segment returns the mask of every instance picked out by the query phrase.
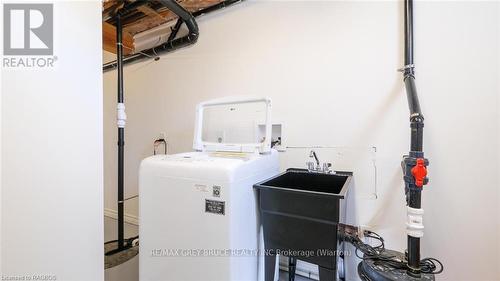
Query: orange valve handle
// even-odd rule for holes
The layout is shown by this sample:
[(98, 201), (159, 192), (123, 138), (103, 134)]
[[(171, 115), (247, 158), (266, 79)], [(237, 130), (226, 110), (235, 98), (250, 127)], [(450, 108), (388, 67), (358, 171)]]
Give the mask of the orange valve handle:
[(411, 170), (411, 172), (415, 179), (415, 185), (419, 187), (422, 187), (424, 183), (424, 180), (427, 174), (427, 170), (425, 165), (425, 161), (423, 158), (419, 158), (416, 160), (416, 164)]

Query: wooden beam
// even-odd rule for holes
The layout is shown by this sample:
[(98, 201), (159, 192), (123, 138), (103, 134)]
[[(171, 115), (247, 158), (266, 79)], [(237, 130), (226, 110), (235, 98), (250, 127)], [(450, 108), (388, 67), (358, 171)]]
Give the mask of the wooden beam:
[[(166, 7), (160, 7), (155, 9), (154, 9), (149, 4), (137, 7), (137, 11), (134, 13), (135, 19), (131, 20), (129, 15), (123, 26), (124, 36), (124, 53), (128, 54), (133, 51), (134, 47), (133, 36), (138, 33), (140, 33), (171, 21), (177, 20), (178, 16), (176, 15)], [(189, 11), (194, 12), (222, 2), (222, 0), (177, 0), (177, 2)], [(116, 53), (115, 38), (115, 29), (113, 25), (108, 23), (103, 23), (103, 49)], [(118, 8), (118, 6), (124, 4), (120, 1), (116, 0), (103, 0), (103, 19)]]
[(129, 34), (134, 35), (139, 32), (147, 30), (155, 27), (165, 23), (169, 20), (158, 13), (153, 9), (148, 6), (144, 5), (137, 8), (137, 10), (141, 12), (146, 15), (146, 17), (139, 19), (132, 23), (130, 23), (124, 26), (124, 30), (128, 32)]
[(116, 4), (116, 1), (106, 0), (104, 0), (103, 3), (103, 10), (109, 9), (110, 8)]
[(184, 7), (184, 8), (190, 11), (196, 11), (219, 3), (223, 1), (221, 0), (186, 0), (179, 3)]
[[(113, 25), (103, 21), (102, 27), (103, 39), (103, 49), (109, 52), (116, 53), (116, 29)], [(124, 31), (123, 34), (123, 49), (124, 55), (128, 55), (134, 51), (134, 40), (132, 36), (128, 33)]]
[[(124, 26), (124, 30), (128, 31), (132, 35), (142, 32), (166, 23), (168, 22), (177, 20), (178, 16), (171, 11), (167, 7), (162, 7), (156, 10), (155, 10), (148, 6), (143, 6), (137, 9), (146, 16)], [(221, 2), (221, 0), (186, 0), (182, 1), (177, 1), (190, 12), (194, 12), (208, 7), (217, 4)]]
[(141, 6), (137, 8), (140, 11), (149, 16), (151, 16), (155, 18), (164, 19), (163, 16), (159, 15), (156, 11), (148, 6)]

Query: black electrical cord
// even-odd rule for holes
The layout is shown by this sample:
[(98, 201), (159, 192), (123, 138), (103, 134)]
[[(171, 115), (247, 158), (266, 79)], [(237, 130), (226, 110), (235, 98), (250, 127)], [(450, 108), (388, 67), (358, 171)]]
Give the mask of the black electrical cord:
[[(378, 241), (379, 245), (373, 246), (362, 241), (358, 236), (351, 233), (342, 233), (341, 238), (345, 241), (351, 243), (356, 248), (355, 253), (357, 257), (363, 260), (372, 260), (377, 265), (392, 269), (398, 269), (405, 270), (409, 269), (407, 260), (402, 260), (395, 256), (384, 254), (385, 250), (385, 246), (384, 239), (379, 234), (365, 229), (364, 236)], [(438, 274), (443, 272), (444, 266), (437, 258), (425, 258), (420, 261), (421, 272), (425, 274)], [(362, 257), (359, 252), (363, 253)]]

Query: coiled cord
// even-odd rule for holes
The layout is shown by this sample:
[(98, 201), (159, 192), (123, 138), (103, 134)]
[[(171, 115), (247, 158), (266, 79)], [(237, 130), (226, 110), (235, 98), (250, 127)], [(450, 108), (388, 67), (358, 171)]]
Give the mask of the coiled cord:
[[(349, 233), (340, 234), (343, 240), (352, 244), (356, 248), (355, 253), (357, 257), (363, 260), (372, 260), (377, 265), (395, 269), (405, 270), (409, 269), (407, 261), (395, 256), (384, 254), (385, 248), (384, 239), (379, 234), (365, 229), (364, 236), (378, 241), (379, 245), (373, 246), (364, 242), (356, 235)], [(443, 264), (437, 258), (425, 258), (420, 261), (421, 272), (425, 274), (438, 274), (443, 272), (444, 268)], [(364, 255), (360, 256), (360, 251)]]

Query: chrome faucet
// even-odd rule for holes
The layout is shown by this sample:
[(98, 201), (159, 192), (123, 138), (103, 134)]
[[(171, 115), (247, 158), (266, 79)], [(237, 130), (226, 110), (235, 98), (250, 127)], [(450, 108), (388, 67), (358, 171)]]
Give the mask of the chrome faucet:
[(318, 168), (320, 167), (320, 163), (316, 153), (313, 149), (312, 151), (311, 149), (309, 157), (312, 158), (314, 158), (316, 163), (316, 167)]
[(309, 157), (314, 159), (314, 162), (307, 162), (307, 167), (309, 172), (329, 173), (333, 173), (333, 170), (331, 169), (332, 165), (331, 163), (323, 163), (322, 167), (319, 160), (319, 159), (315, 151), (311, 149)]

